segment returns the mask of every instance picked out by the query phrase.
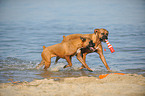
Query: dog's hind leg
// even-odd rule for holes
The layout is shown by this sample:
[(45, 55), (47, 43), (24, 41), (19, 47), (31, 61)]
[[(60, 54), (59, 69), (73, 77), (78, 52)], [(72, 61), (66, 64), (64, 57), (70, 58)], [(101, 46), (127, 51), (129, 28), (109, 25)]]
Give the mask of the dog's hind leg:
[[(36, 67), (36, 69), (40, 69), (38, 68), (43, 67), (44, 64), (45, 66), (45, 62), (43, 58), (42, 59), (40, 63), (40, 65), (39, 63)], [(43, 46), (43, 50), (47, 47)]]
[[(44, 60), (45, 64), (44, 70), (45, 69), (46, 71), (48, 67), (49, 69), (51, 62), (51, 57), (52, 57), (50, 52), (48, 51), (44, 52), (43, 51), (41, 55), (43, 60)], [(54, 57), (54, 56), (53, 55), (53, 57)]]
[(45, 61), (45, 65), (44, 69), (47, 70), (47, 68), (49, 68), (51, 64), (51, 57), (50, 56), (46, 58)]
[(60, 58), (61, 57), (56, 57), (55, 64), (57, 64), (57, 63)]
[(72, 66), (71, 57), (72, 56), (65, 56), (65, 58), (68, 63), (68, 65), (65, 65), (63, 68), (71, 67)]

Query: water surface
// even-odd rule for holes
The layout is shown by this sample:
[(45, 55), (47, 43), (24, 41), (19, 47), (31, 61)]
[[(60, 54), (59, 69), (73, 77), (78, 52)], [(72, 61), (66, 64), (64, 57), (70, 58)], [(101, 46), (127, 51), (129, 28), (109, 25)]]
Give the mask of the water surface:
[(8, 79), (13, 79), (16, 81), (24, 81), (22, 80), (30, 81), (36, 79), (51, 77), (67, 77), (90, 76), (97, 76), (100, 74), (107, 73), (107, 71), (100, 59), (98, 54), (94, 53), (87, 55), (87, 63), (94, 72), (89, 72), (86, 70), (81, 70), (77, 69), (82, 65), (74, 56), (72, 62), (74, 67), (65, 69), (62, 67), (68, 63), (64, 59), (60, 59), (57, 65), (54, 65), (55, 58), (52, 58), (52, 63), (49, 71), (45, 71), (42, 69), (38, 70), (34, 68), (40, 63), (41, 59), (41, 53), (43, 49), (42, 47), (43, 45), (48, 46), (56, 44), (61, 42), (63, 35), (76, 34), (76, 33), (87, 34), (91, 34), (95, 28), (105, 28), (110, 32), (109, 37), (109, 41), (113, 46), (116, 52), (112, 54), (107, 47), (107, 46), (104, 42), (103, 45), (108, 50), (104, 52), (107, 62), (111, 70), (119, 72), (130, 73), (145, 74), (145, 24), (145, 1), (143, 0), (93, 0), (68, 0), (70, 1), (62, 0), (12, 0), (1, 0), (0, 3), (0, 82), (9, 82)]

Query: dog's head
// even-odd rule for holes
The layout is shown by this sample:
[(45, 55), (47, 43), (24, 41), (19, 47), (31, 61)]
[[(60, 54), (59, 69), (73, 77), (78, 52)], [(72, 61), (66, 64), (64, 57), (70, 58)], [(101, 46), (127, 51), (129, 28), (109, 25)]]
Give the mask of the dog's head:
[(95, 43), (93, 43), (93, 41), (89, 38), (80, 37), (80, 38), (82, 41), (83, 42), (82, 45), (83, 48), (87, 48), (92, 51), (96, 50), (94, 49)]
[(94, 29), (94, 33), (97, 35), (101, 42), (105, 42), (105, 39), (108, 39), (108, 35), (109, 33), (106, 29), (100, 28), (102, 29)]

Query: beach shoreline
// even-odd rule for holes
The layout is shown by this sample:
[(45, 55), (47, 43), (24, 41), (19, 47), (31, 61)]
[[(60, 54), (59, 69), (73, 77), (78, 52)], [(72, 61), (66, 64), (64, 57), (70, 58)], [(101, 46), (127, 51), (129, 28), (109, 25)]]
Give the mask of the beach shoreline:
[(85, 76), (79, 77), (58, 78), (44, 79), (39, 80), (35, 80), (31, 82), (21, 82), (5, 83), (1, 83), (0, 86), (0, 95), (3, 96), (145, 96), (145, 77), (141, 76), (143, 75), (131, 74), (120, 75), (116, 74), (109, 74), (108, 76), (102, 79), (100, 79), (97, 77), (89, 77)]

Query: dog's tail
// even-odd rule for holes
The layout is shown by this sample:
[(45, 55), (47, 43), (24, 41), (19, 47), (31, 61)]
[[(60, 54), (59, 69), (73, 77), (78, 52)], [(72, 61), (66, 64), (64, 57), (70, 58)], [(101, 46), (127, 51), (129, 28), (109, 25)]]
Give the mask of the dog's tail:
[(63, 35), (63, 39), (62, 42), (66, 41), (65, 40), (65, 37), (67, 37)]
[(43, 50), (44, 49), (47, 47), (43, 46)]
[(65, 38), (64, 34), (63, 36), (63, 40)]

